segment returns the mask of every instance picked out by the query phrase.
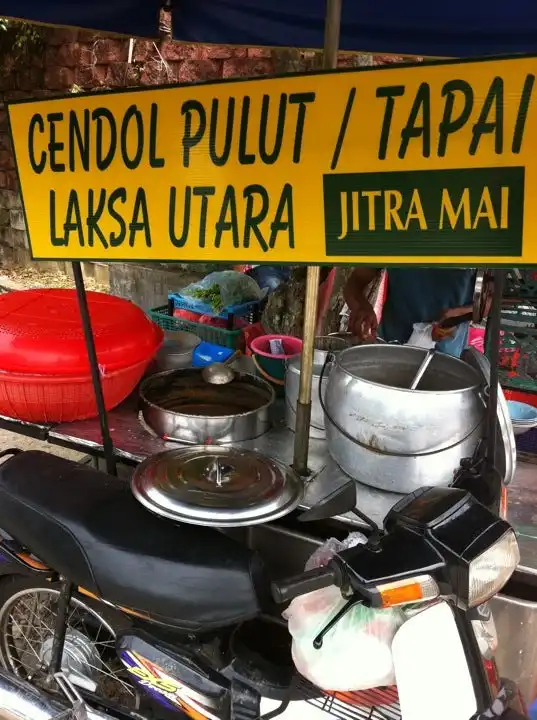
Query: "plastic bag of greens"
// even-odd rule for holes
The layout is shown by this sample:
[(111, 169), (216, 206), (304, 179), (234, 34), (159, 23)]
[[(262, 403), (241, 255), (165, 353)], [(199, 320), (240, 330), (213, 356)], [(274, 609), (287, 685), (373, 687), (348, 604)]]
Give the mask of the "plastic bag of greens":
[(265, 295), (255, 280), (247, 275), (230, 270), (211, 273), (200, 281), (190, 284), (181, 290), (180, 294), (211, 306), (214, 312), (218, 314), (228, 307), (262, 299)]
[[(322, 647), (316, 650), (313, 645), (314, 639), (334, 616), (344, 607), (348, 600), (342, 597), (339, 587), (332, 586), (294, 599), (284, 613), (292, 639), (292, 656), (297, 669), (303, 676), (322, 689), (342, 692), (363, 690), (393, 684), (395, 679), (391, 648), (393, 637), (405, 618), (400, 610), (375, 610), (356, 603), (324, 637)], [(332, 538), (314, 553), (306, 567), (310, 568), (325, 564), (335, 552), (362, 541), (366, 538), (355, 536), (344, 544)]]

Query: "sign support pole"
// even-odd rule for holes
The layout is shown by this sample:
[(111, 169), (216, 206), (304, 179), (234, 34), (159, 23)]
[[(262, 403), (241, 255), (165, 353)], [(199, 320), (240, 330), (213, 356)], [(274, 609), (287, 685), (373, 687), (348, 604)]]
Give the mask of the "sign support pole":
[(72, 266), (83, 329), (88, 356), (94, 392), (99, 418), (107, 473), (117, 475), (116, 463), (113, 444), (110, 434), (107, 413), (105, 405), (97, 357), (87, 299), (83, 276), (80, 262), (72, 262)]
[[(303, 345), (301, 359), (301, 367), (299, 393), (296, 411), (296, 423), (293, 466), (296, 472), (302, 475), (307, 475), (308, 469), (308, 451), (311, 410), (313, 357), (316, 323), (316, 319), (320, 274), (320, 266), (308, 266), (305, 296), (303, 335)], [(325, 22), (325, 31), (323, 55), (323, 69), (336, 69), (339, 44), (342, 4), (342, 0), (327, 0)]]
[(505, 270), (495, 270), (493, 274), (494, 284), (492, 305), (489, 317), (487, 332), (487, 344), (490, 348), (490, 376), (487, 419), (487, 464), (489, 469), (494, 467), (496, 454), (497, 414), (499, 378), (500, 345), (501, 341), (501, 309), (505, 280)]

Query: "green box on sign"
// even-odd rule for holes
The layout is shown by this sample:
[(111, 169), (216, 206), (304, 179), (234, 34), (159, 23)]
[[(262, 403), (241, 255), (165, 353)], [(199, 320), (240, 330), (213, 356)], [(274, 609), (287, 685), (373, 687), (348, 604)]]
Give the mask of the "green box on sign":
[(452, 254), (460, 256), (517, 256), (522, 252), (525, 171), (523, 167), (494, 167), (488, 168), (395, 172), (330, 174), (323, 177), (326, 249), (327, 256), (367, 256), (375, 253), (393, 256), (446, 256)]

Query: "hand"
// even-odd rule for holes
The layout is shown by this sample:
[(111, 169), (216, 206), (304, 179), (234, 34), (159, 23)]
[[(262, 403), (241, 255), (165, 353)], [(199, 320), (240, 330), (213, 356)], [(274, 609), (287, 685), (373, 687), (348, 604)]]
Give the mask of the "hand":
[(376, 338), (378, 323), (375, 312), (371, 304), (365, 298), (351, 310), (349, 328), (353, 335), (362, 340), (368, 340)]
[(444, 311), (438, 321), (433, 324), (432, 333), (432, 338), (435, 342), (439, 342), (449, 337), (454, 336), (457, 330), (457, 326), (445, 328), (441, 327), (444, 322), (449, 319), (459, 317), (467, 314), (472, 311), (472, 306), (464, 306), (462, 307), (454, 308)]

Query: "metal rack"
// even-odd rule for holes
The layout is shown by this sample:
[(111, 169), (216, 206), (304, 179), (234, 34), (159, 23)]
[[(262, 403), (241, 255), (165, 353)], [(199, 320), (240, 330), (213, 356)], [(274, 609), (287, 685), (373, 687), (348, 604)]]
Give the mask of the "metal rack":
[[(519, 399), (525, 401), (524, 393), (537, 395), (537, 271), (531, 268), (525, 269), (514, 268), (506, 272), (505, 284), (500, 311), (500, 333), (497, 341), (498, 351), (498, 374), (500, 384), (507, 390), (523, 394)], [(517, 447), (521, 457), (531, 462), (537, 460), (537, 430), (534, 429), (517, 438)], [(487, 340), (486, 352), (491, 361), (495, 340), (491, 336)]]
[(321, 691), (301, 677), (294, 689), (298, 696), (309, 704), (340, 720), (401, 720), (401, 714), (396, 686), (382, 687), (358, 692), (338, 693)]

